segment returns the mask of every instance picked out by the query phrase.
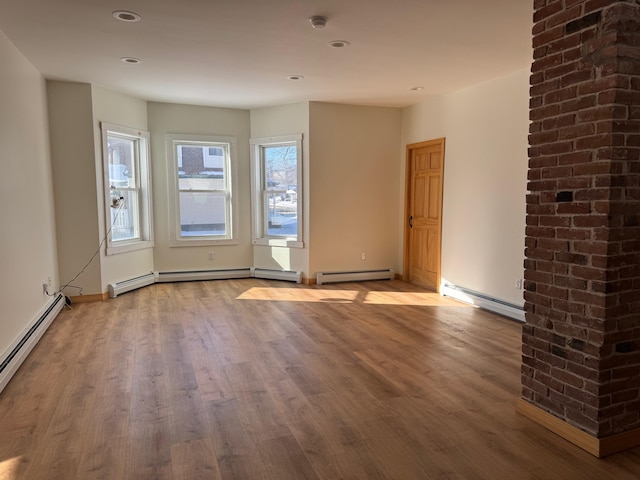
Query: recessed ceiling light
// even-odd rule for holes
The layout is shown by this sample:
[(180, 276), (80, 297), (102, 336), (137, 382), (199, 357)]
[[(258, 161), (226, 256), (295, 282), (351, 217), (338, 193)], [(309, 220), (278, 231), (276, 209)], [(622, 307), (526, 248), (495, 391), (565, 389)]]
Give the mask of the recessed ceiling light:
[(126, 22), (137, 22), (141, 20), (141, 16), (133, 12), (121, 10), (117, 10), (112, 13), (113, 16), (117, 19)]
[(288, 78), (286, 79), (291, 80), (300, 80), (304, 79), (304, 76), (300, 75), (290, 75), (286, 77)]
[(344, 40), (336, 40), (328, 42), (328, 45), (333, 48), (342, 48), (347, 47), (352, 44), (348, 41)]
[(420, 91), (424, 90), (424, 87), (420, 86), (415, 86), (410, 88), (411, 91)]
[(130, 64), (138, 64), (142, 63), (140, 59), (133, 57), (121, 57), (120, 60), (125, 63)]

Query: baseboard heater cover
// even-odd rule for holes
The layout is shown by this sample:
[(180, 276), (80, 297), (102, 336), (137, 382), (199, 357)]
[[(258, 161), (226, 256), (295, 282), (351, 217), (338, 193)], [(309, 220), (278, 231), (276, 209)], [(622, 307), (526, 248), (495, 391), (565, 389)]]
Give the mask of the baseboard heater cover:
[(36, 318), (9, 347), (1, 359), (0, 368), (0, 392), (3, 390), (18, 369), (65, 305), (65, 296), (59, 293), (53, 297)]
[(259, 268), (251, 268), (251, 276), (257, 278), (278, 280), (289, 281), (298, 283), (298, 284), (302, 282), (302, 271), (297, 271), (275, 270)]
[(156, 282), (156, 277), (153, 271), (149, 273), (130, 279), (114, 283), (108, 285), (109, 294), (111, 298), (116, 298), (120, 294), (152, 284)]
[(445, 283), (441, 288), (441, 294), (445, 296), (449, 296), (466, 303), (471, 303), (479, 307), (521, 322), (525, 322), (525, 315), (523, 307), (517, 305), (500, 299), (495, 298), (485, 294), (449, 283)]
[(214, 280), (229, 279), (248, 278), (252, 276), (251, 268), (240, 268), (238, 269), (204, 270), (200, 271), (181, 271), (159, 272), (156, 275), (156, 282), (161, 283), (185, 281), (193, 281)]
[(318, 285), (330, 283), (362, 281), (379, 280), (394, 280), (394, 271), (391, 269), (383, 269), (379, 270), (358, 271), (338, 272), (317, 272), (317, 283)]
[(302, 283), (302, 271), (285, 271), (254, 268), (244, 268), (209, 270), (183, 271), (153, 272), (120, 282), (109, 284), (109, 294), (111, 298), (115, 298), (120, 294), (136, 289), (156, 283), (166, 283), (188, 281), (225, 280), (226, 279), (237, 279), (254, 277), (259, 278), (292, 281), (298, 283)]

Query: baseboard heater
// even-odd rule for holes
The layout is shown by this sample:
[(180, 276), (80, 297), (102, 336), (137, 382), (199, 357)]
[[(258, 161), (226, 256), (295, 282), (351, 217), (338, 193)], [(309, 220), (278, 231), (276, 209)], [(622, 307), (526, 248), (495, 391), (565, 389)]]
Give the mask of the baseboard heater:
[(119, 282), (113, 283), (108, 285), (109, 292), (110, 298), (116, 298), (120, 294), (136, 289), (153, 284), (156, 280), (154, 272), (150, 272), (148, 273), (134, 278)]
[(466, 303), (470, 303), (479, 307), (521, 322), (525, 322), (525, 315), (523, 307), (500, 299), (495, 298), (485, 294), (449, 283), (445, 283), (441, 288), (441, 294), (447, 296), (451, 297)]
[(59, 293), (52, 299), (36, 318), (9, 347), (3, 356), (0, 365), (0, 392), (3, 390), (18, 369), (65, 305), (65, 296)]
[(251, 277), (251, 268), (241, 268), (239, 269), (202, 270), (200, 271), (181, 271), (159, 272), (156, 275), (156, 282), (159, 283), (189, 281), (217, 280), (228, 279), (247, 278)]
[(379, 270), (358, 271), (338, 272), (317, 272), (317, 283), (318, 285), (330, 283), (364, 281), (377, 280), (390, 280), (394, 279), (394, 271), (391, 269), (383, 269)]
[(130, 279), (110, 284), (108, 286), (110, 297), (115, 298), (120, 294), (136, 289), (156, 283), (165, 283), (189, 281), (223, 280), (228, 279), (237, 279), (254, 277), (259, 278), (292, 281), (298, 283), (302, 282), (302, 271), (285, 271), (254, 268), (250, 268), (225, 269), (213, 270), (179, 271), (153, 272)]
[(251, 276), (256, 278), (289, 281), (298, 283), (302, 283), (302, 271), (297, 271), (275, 270), (259, 268), (251, 268)]

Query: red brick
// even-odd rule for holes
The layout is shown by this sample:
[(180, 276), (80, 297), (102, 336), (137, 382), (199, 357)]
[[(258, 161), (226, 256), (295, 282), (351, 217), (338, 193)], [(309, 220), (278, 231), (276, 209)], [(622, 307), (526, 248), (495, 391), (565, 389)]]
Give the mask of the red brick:
[(533, 18), (533, 22), (539, 22), (558, 13), (563, 11), (563, 6), (561, 2), (556, 2), (547, 5), (535, 11)]
[[(590, 96), (585, 96), (563, 102), (560, 106), (560, 112), (562, 113), (575, 112), (597, 106), (598, 98), (596, 95), (588, 95)], [(548, 106), (552, 107), (553, 105)]]
[(552, 27), (561, 24), (563, 25), (582, 16), (582, 5), (578, 5), (571, 8), (566, 8), (563, 10), (553, 14), (545, 15), (545, 17), (549, 17), (546, 22), (549, 27)]
[(558, 53), (548, 56), (534, 60), (531, 70), (532, 73), (542, 72), (552, 67), (556, 67), (563, 64), (562, 53)]
[[(525, 254), (525, 308), (528, 328), (523, 329), (523, 398), (598, 437), (640, 426), (640, 213), (640, 33), (640, 4), (613, 0), (534, 0), (535, 13), (533, 62), (530, 93), (531, 113)], [(585, 24), (580, 30), (565, 34), (565, 24), (598, 11), (598, 24)], [(628, 350), (627, 345), (638, 345), (638, 351)]]
[(591, 206), (587, 201), (582, 203), (562, 203), (558, 204), (557, 209), (557, 214), (573, 214), (578, 215), (583, 214), (587, 214), (591, 213)]
[(556, 40), (563, 38), (564, 32), (564, 26), (558, 26), (542, 33), (534, 37), (532, 44), (534, 48), (544, 45)]
[[(573, 178), (558, 179), (557, 186), (558, 190), (573, 190), (578, 189), (589, 188), (592, 184), (592, 179), (589, 177), (571, 177)], [(590, 152), (580, 152), (585, 153), (590, 154)], [(582, 162), (575, 162), (578, 163), (584, 163)]]
[(542, 130), (546, 130), (557, 129), (561, 127), (572, 126), (576, 124), (576, 116), (575, 112), (570, 114), (562, 115), (550, 118), (546, 118), (541, 122), (542, 126)]

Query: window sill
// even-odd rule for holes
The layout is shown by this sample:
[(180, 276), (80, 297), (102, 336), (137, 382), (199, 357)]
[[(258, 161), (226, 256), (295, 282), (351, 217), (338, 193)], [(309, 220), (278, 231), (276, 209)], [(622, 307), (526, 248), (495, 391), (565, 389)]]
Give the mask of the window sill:
[(184, 247), (205, 246), (228, 245), (238, 245), (239, 241), (236, 239), (231, 239), (227, 238), (221, 239), (202, 239), (195, 238), (191, 239), (172, 239), (168, 242), (170, 247)]
[(264, 238), (260, 238), (258, 239), (254, 239), (253, 244), (256, 245), (276, 247), (301, 248), (304, 248), (304, 243), (301, 241), (292, 240), (288, 239)]
[(106, 251), (107, 256), (115, 255), (154, 247), (154, 241), (133, 241), (131, 242), (121, 243), (108, 245)]

